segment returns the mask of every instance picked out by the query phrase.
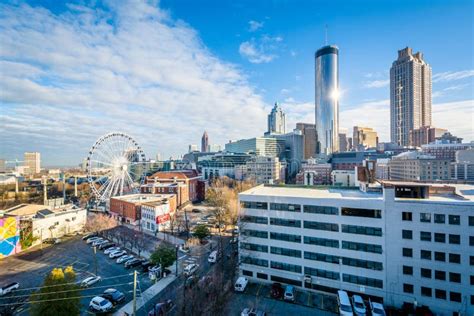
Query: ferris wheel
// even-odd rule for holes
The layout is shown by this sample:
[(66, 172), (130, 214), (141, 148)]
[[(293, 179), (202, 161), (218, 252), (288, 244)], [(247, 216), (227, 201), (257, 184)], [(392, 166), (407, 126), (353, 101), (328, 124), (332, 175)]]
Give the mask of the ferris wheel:
[(124, 133), (118, 132), (113, 132), (100, 137), (90, 149), (87, 159), (87, 173), (88, 181), (97, 201), (100, 202), (108, 201), (110, 197), (138, 192), (141, 180), (144, 173), (145, 156), (141, 148), (133, 138)]

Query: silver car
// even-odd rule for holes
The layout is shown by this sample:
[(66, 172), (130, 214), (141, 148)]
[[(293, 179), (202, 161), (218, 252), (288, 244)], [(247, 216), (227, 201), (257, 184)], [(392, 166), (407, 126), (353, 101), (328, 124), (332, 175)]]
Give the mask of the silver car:
[(80, 283), (81, 287), (88, 287), (102, 280), (100, 276), (92, 276), (85, 279)]
[(120, 257), (115, 261), (120, 264), (130, 260), (134, 258), (134, 256), (132, 255), (124, 255)]
[(120, 257), (126, 254), (126, 251), (122, 250), (118, 251), (116, 251), (109, 254), (109, 258), (113, 259), (116, 258)]
[(116, 251), (120, 251), (121, 250), (120, 247), (113, 247), (106, 249), (104, 252), (104, 254), (108, 255), (109, 254)]

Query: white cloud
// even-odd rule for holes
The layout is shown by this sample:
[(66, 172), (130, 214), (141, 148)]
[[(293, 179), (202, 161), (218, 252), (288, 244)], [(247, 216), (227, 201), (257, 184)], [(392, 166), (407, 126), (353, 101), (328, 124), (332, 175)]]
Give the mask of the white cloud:
[(268, 63), (278, 57), (276, 53), (279, 48), (279, 43), (283, 41), (283, 38), (279, 36), (272, 37), (267, 35), (264, 35), (258, 38), (253, 38), (248, 41), (242, 42), (239, 47), (239, 52), (242, 57), (246, 58), (249, 62), (257, 64)]
[(432, 118), (434, 126), (448, 129), (453, 134), (464, 139), (465, 142), (474, 141), (474, 100), (470, 100), (466, 100), (433, 104), (432, 109)]
[(432, 77), (432, 81), (435, 82), (446, 82), (451, 81), (458, 80), (471, 77), (474, 76), (474, 70), (466, 70), (462, 71), (451, 71), (435, 74)]
[(263, 27), (264, 23), (265, 22), (260, 22), (252, 20), (248, 22), (249, 26), (249, 30), (250, 32), (254, 32)]
[(385, 87), (389, 85), (390, 81), (389, 79), (385, 80), (375, 80), (366, 82), (364, 85), (367, 88), (380, 88)]
[(5, 157), (18, 156), (26, 150), (41, 150), (44, 159), (55, 164), (63, 162), (70, 164), (79, 163), (95, 140), (102, 134), (115, 130), (127, 132), (143, 146), (150, 157), (159, 152), (168, 155), (185, 152), (188, 144), (198, 142), (203, 131), (207, 129), (212, 143), (224, 143), (228, 140), (261, 134), (265, 128), (266, 112), (262, 99), (247, 81), (245, 75), (233, 65), (220, 60), (209, 52), (193, 29), (183, 23), (172, 20), (165, 12), (154, 6), (144, 3), (127, 2), (118, 4), (111, 2), (107, 12), (97, 8), (70, 7), (70, 12), (58, 15), (38, 6), (0, 4), (1, 43), (0, 58), (0, 102), (2, 143), (0, 154)]

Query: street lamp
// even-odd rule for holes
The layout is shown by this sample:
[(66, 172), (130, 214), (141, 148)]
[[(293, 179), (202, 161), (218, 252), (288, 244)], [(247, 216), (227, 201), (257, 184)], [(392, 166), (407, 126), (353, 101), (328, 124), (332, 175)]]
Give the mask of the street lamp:
[(178, 251), (179, 247), (177, 243), (175, 246), (175, 250), (176, 258), (175, 260), (176, 264), (176, 271), (175, 271), (177, 278), (178, 276)]

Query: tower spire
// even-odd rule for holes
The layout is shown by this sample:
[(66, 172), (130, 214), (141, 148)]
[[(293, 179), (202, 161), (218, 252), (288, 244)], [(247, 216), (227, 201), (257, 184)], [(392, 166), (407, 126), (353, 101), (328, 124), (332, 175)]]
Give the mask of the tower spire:
[(327, 47), (328, 43), (328, 26), (326, 23), (325, 28), (325, 44)]

